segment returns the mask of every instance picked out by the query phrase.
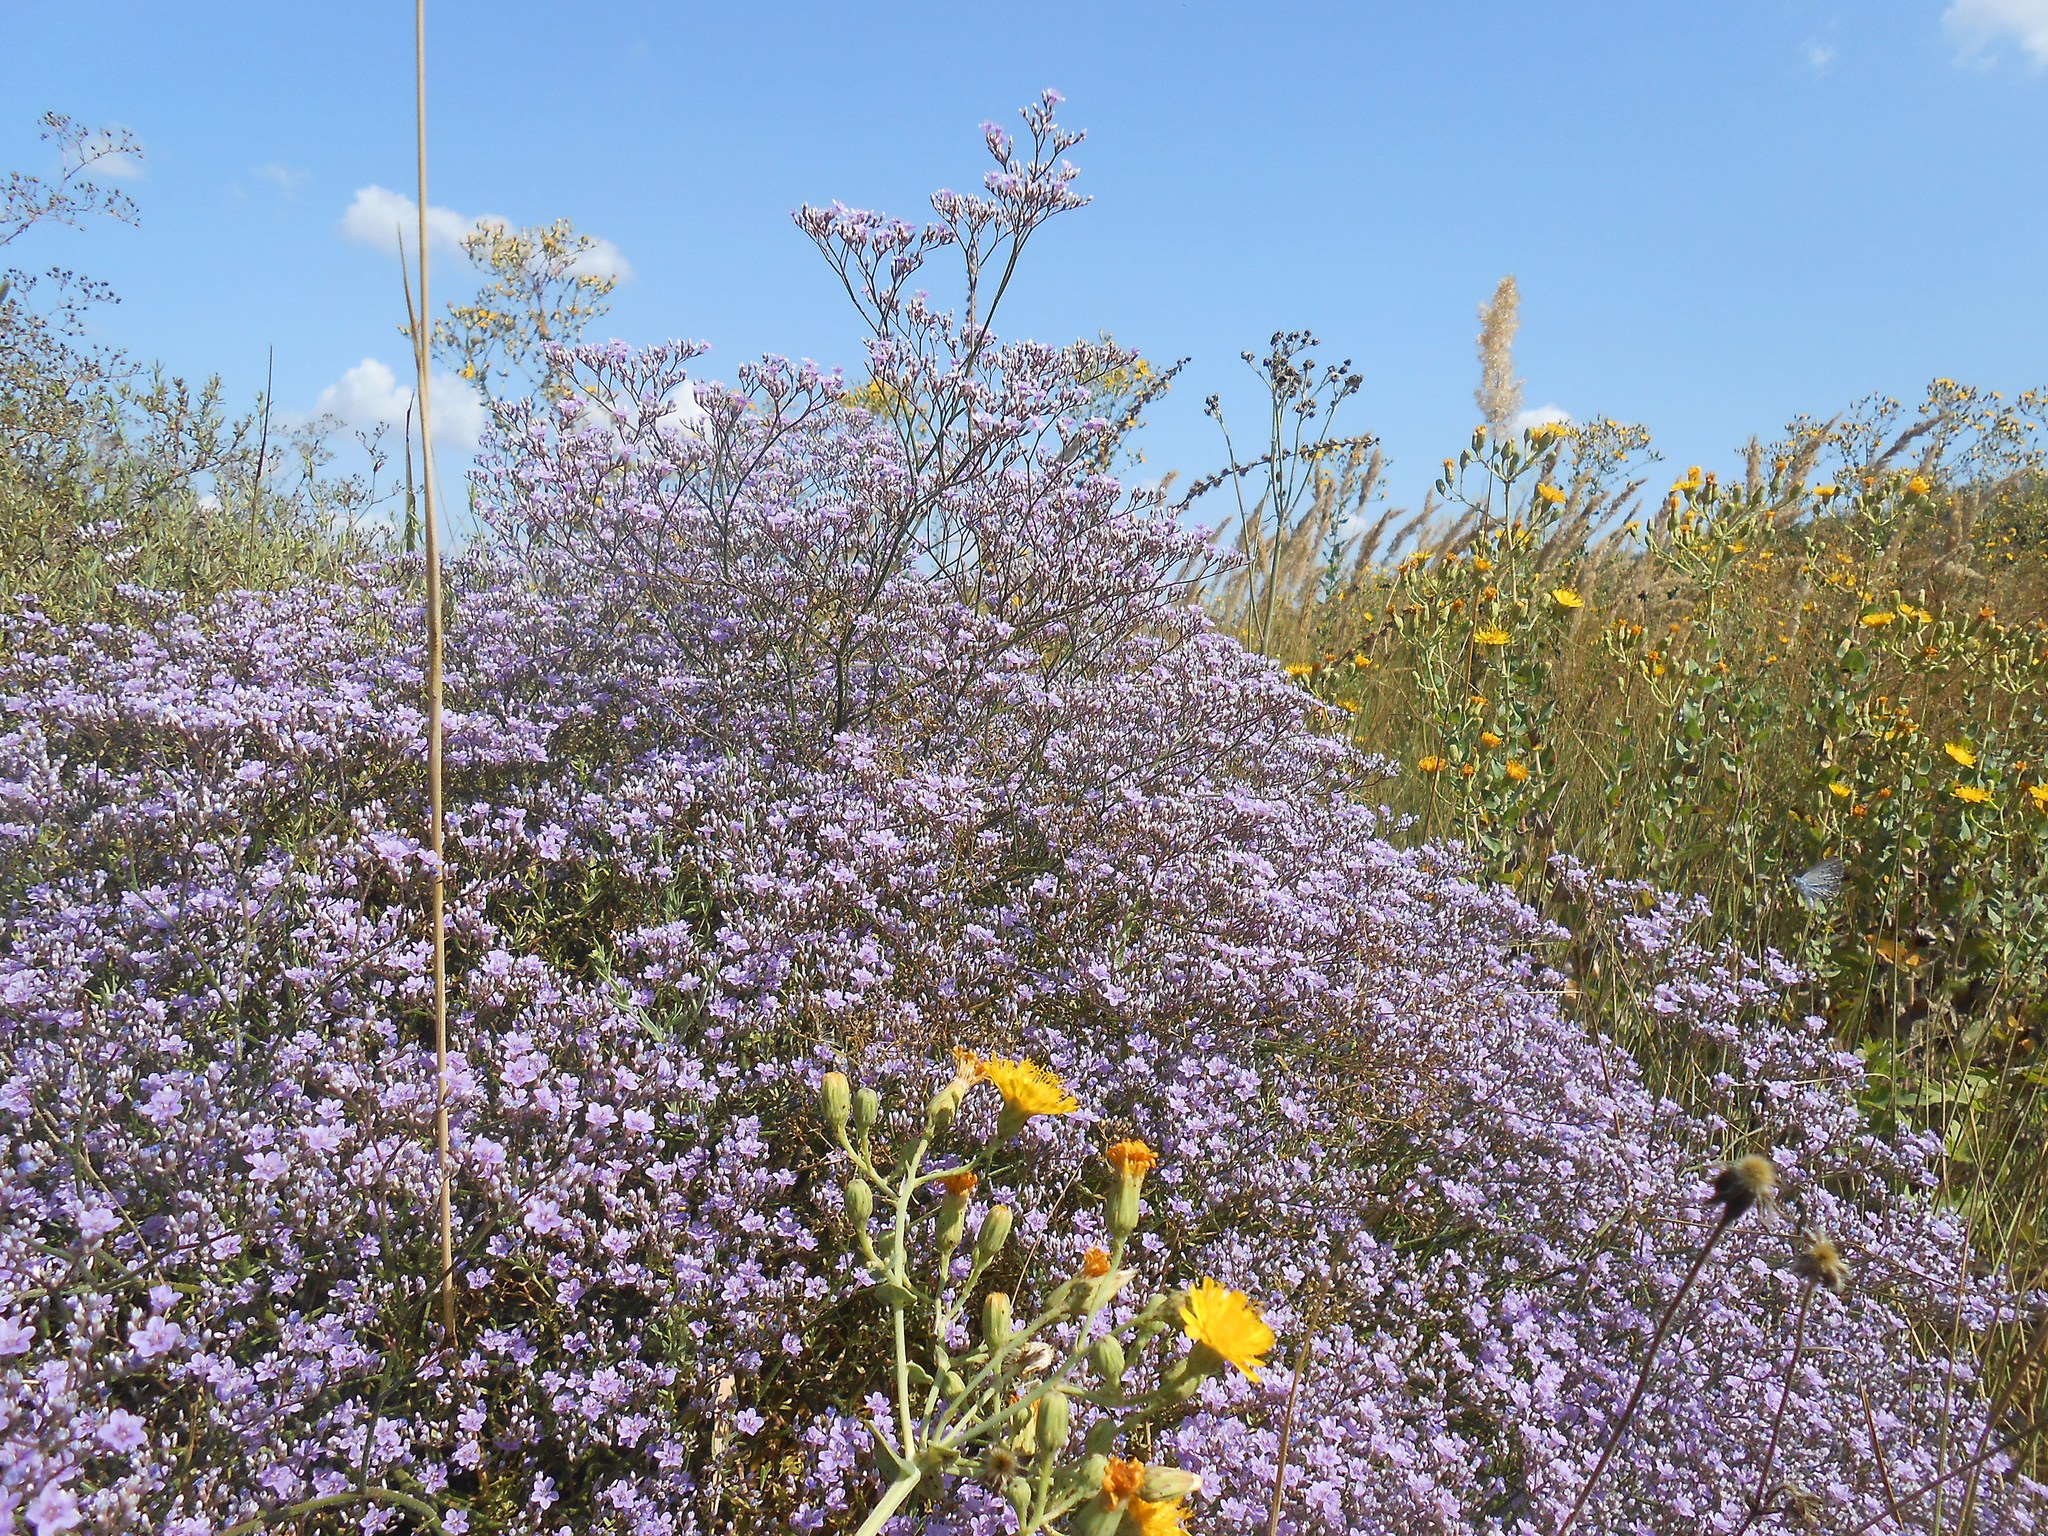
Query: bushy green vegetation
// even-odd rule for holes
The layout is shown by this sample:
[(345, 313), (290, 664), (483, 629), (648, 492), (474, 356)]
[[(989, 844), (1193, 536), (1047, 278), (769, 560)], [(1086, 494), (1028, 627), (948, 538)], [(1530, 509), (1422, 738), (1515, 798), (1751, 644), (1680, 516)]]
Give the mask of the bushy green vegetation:
[[(115, 300), (107, 286), (60, 266), (33, 272), (15, 266), (0, 270), (0, 607), (36, 604), (53, 620), (108, 613), (125, 585), (204, 598), (239, 588), (270, 588), (334, 573), (379, 545), (399, 489), (381, 438), (365, 438), (366, 472), (334, 473), (334, 421), (303, 423), (289, 430), (273, 420), (267, 397), (242, 414), (230, 413), (217, 377), (196, 385), (84, 340), (87, 312)], [(62, 171), (50, 180), (16, 172), (0, 190), (0, 251), (34, 230), (99, 218), (134, 219), (133, 202), (92, 179), (94, 166), (110, 155), (140, 153), (119, 134), (95, 133), (56, 113), (44, 118), (44, 137), (60, 152)]]
[[(1316, 475), (1285, 518), (1267, 515), (1287, 497), (1269, 483), (1237, 534), (1245, 565), (1206, 595), (1225, 625), (1287, 665), (1350, 739), (1403, 765), (1386, 796), (1419, 837), (1458, 839), (1539, 906), (1563, 915), (1555, 856), (1706, 900), (1703, 934), (1788, 958), (1804, 975), (1796, 996), (1867, 1060), (1872, 1121), (1942, 1137), (1947, 1198), (1972, 1221), (1979, 1253), (2048, 1277), (2048, 1107), (2048, 540), (2048, 485), (2037, 435), (2048, 393), (2009, 400), (1938, 379), (1916, 412), (1879, 399), (1829, 421), (1797, 420), (1776, 443), (1754, 443), (1731, 478), (1690, 468), (1646, 508), (1648, 435), (1613, 421), (1482, 427), (1443, 470), (1422, 513), (1369, 515), (1382, 466), (1367, 443), (1301, 443), (1293, 451)], [(1584, 955), (1573, 989), (1685, 1098), (1696, 1097), (1716, 1063), (1669, 1047), (1636, 988)]]

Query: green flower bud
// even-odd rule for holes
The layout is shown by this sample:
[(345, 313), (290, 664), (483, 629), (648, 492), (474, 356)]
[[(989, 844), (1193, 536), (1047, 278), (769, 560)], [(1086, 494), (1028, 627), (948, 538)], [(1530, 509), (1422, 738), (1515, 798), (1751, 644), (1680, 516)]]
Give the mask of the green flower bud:
[(984, 1266), (993, 1261), (1006, 1242), (1012, 1228), (1013, 1214), (1007, 1205), (994, 1205), (987, 1211), (979, 1227), (974, 1250), (975, 1264)]
[(1012, 1477), (1006, 1481), (1003, 1487), (1004, 1497), (1021, 1523), (1027, 1516), (1032, 1496), (1030, 1484), (1024, 1479), (1019, 1477)]
[(825, 1074), (820, 1087), (821, 1107), (828, 1133), (835, 1141), (843, 1136), (849, 1119), (851, 1107), (851, 1089), (849, 1080), (844, 1073), (833, 1071)]
[(1065, 1394), (1056, 1388), (1047, 1391), (1038, 1399), (1036, 1422), (1036, 1447), (1039, 1454), (1046, 1457), (1055, 1456), (1066, 1444), (1070, 1431), (1070, 1404)]
[(1099, 1484), (1108, 1453), (1114, 1446), (1123, 1426), (1116, 1418), (1103, 1417), (1091, 1424), (1084, 1439), (1084, 1448), (1090, 1461), (1102, 1464), (1094, 1474), (1092, 1480), (1093, 1484)]
[(1001, 1347), (1011, 1335), (1013, 1323), (1012, 1299), (1006, 1292), (991, 1292), (984, 1299), (982, 1311), (982, 1329), (984, 1340), (993, 1350)]
[(945, 1190), (937, 1220), (936, 1238), (942, 1253), (949, 1254), (958, 1247), (964, 1235), (965, 1217), (973, 1187), (978, 1181), (971, 1172), (947, 1177), (943, 1184)]
[(1165, 1502), (1186, 1497), (1199, 1491), (1203, 1485), (1199, 1475), (1180, 1469), (1147, 1464), (1139, 1496), (1150, 1502)]
[(878, 1093), (873, 1089), (863, 1087), (854, 1094), (852, 1108), (852, 1124), (855, 1131), (864, 1134), (872, 1128), (879, 1118), (880, 1100)]
[(1140, 1193), (1138, 1181), (1130, 1179), (1121, 1179), (1113, 1186), (1106, 1205), (1106, 1222), (1111, 1235), (1120, 1238), (1128, 1238), (1138, 1225), (1140, 1213)]
[(1098, 1491), (1095, 1495), (1077, 1509), (1069, 1519), (1067, 1528), (1071, 1536), (1115, 1536), (1124, 1522), (1125, 1511), (1122, 1507), (1110, 1505), (1106, 1495)]
[(959, 1108), (962, 1095), (956, 1083), (949, 1083), (934, 1094), (928, 1106), (926, 1118), (926, 1135), (933, 1138), (944, 1135), (951, 1126)]
[(1125, 1352), (1120, 1341), (1114, 1335), (1102, 1335), (1094, 1341), (1090, 1349), (1091, 1364), (1098, 1377), (1106, 1386), (1119, 1389), (1126, 1366)]
[(862, 1178), (856, 1177), (849, 1181), (844, 1190), (845, 1211), (849, 1220), (858, 1230), (865, 1232), (873, 1211), (873, 1194), (869, 1185)]

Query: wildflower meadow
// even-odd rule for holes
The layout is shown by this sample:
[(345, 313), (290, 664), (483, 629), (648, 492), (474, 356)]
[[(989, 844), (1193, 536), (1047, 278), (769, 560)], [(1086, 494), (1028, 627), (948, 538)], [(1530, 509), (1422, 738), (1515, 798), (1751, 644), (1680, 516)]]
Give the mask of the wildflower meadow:
[(0, 663), (0, 1532), (497, 1536), (1509, 1533), (2022, 1533), (2046, 1526), (2041, 1118), (2048, 666), (2037, 410), (1940, 383), (1919, 416), (1883, 405), (1757, 446), (1744, 473), (1652, 484), (1647, 438), (1615, 421), (1514, 427), (1505, 407), (1455, 452), (1414, 527), (1370, 526), (1373, 442), (1346, 429), (1351, 374), (1304, 332), (1278, 335), (1259, 369), (1271, 439), (1218, 438), (1226, 469), (1189, 483), (1130, 475), (1126, 439), (1175, 371), (1105, 338), (1059, 346), (1005, 337), (1003, 299), (1040, 229), (1086, 213), (1051, 92), (982, 137), (979, 191), (935, 193), (928, 222), (808, 205), (794, 219), (867, 326), (850, 373), (772, 355), (716, 374), (700, 345), (586, 341), (607, 290), (577, 274), (573, 230), (501, 233), (472, 251), (492, 290), (411, 324), (489, 397), (472, 538), (432, 557), (416, 536), (425, 465), (265, 477), (267, 417), (238, 424), (170, 386), (78, 386), (75, 349), (20, 287), (0, 298), (6, 640)]

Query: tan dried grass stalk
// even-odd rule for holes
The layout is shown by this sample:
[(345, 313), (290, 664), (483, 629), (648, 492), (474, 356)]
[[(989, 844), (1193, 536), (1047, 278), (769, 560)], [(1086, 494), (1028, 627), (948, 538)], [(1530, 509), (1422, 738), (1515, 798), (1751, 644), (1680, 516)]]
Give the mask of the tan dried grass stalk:
[(418, 309), (411, 319), (423, 464), (422, 489), (426, 589), (428, 752), (431, 846), (434, 857), (431, 900), (434, 992), (434, 1032), (437, 1074), (435, 1122), (440, 1259), (440, 1312), (444, 1331), (451, 1348), (455, 1338), (452, 1213), (449, 1161), (447, 998), (443, 752), (444, 633), (429, 385), (427, 178), (424, 0), (415, 0)]

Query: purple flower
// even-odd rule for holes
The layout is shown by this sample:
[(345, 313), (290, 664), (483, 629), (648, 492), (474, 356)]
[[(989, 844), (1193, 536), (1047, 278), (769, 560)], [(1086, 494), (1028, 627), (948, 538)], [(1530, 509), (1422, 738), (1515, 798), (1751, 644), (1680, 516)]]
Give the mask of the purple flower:
[(143, 1359), (153, 1359), (168, 1354), (183, 1342), (183, 1331), (177, 1323), (160, 1316), (153, 1316), (138, 1328), (131, 1331), (128, 1341), (136, 1354)]

